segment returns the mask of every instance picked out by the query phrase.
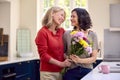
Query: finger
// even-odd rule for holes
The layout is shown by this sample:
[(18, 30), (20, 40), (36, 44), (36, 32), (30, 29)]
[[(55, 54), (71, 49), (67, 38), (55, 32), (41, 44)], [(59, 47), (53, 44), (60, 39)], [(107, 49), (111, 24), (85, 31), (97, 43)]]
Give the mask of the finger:
[(66, 61), (70, 62), (73, 60), (69, 59)]

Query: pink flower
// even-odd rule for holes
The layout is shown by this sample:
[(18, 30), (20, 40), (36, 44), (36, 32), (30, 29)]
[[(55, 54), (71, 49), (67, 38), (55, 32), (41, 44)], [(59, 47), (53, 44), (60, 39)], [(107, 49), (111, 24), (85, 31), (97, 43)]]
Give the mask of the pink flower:
[(91, 47), (87, 47), (85, 48), (89, 55), (90, 54), (92, 53), (92, 48)]
[(73, 34), (73, 37), (79, 37), (83, 38), (84, 37), (84, 33), (82, 32), (78, 32), (75, 34)]
[(84, 33), (80, 31), (72, 31), (71, 34), (72, 39), (71, 44), (71, 54), (81, 55), (82, 54), (88, 52), (86, 53), (91, 54), (92, 52), (92, 47), (90, 45), (90, 41), (86, 38), (88, 37), (85, 37)]

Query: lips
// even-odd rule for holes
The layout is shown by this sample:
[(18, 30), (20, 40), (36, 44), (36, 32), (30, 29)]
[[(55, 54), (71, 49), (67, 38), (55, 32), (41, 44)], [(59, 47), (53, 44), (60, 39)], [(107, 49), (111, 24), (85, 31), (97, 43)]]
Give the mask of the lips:
[(63, 23), (63, 20), (59, 19), (59, 22), (62, 23)]
[(74, 25), (75, 25), (75, 21), (71, 21), (71, 24)]

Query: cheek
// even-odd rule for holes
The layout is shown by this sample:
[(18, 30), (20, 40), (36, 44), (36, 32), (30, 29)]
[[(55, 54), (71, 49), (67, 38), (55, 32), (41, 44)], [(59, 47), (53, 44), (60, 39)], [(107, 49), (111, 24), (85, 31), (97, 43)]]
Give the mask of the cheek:
[(55, 17), (54, 15), (53, 20), (56, 21), (58, 17)]
[(78, 25), (78, 21), (76, 21), (76, 25)]
[(71, 20), (72, 25), (73, 24), (74, 24), (78, 23), (74, 20)]
[(77, 19), (74, 19), (74, 23), (77, 24), (78, 24), (78, 23)]
[(76, 21), (71, 21), (71, 25), (74, 26), (78, 26), (78, 22)]

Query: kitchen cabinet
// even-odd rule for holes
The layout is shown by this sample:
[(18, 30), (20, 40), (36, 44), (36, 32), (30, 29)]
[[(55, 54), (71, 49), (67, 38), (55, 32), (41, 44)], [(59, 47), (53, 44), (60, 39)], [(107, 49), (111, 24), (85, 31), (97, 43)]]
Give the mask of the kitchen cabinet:
[(120, 38), (120, 31), (109, 31), (109, 29), (104, 29), (104, 60), (113, 60), (111, 61), (116, 60), (114, 61), (119, 60), (120, 62), (120, 40), (119, 42)]
[(24, 61), (13, 63), (0, 65), (0, 80), (41, 80), (38, 78), (40, 78), (39, 74), (40, 76), (39, 69), (39, 58), (38, 60), (36, 59), (37, 60), (32, 60)]
[(0, 80), (14, 80), (16, 75), (15, 68), (15, 64), (12, 64), (8, 65), (4, 65), (0, 66)]
[(39, 70), (40, 66), (38, 65), (40, 65), (40, 61), (38, 60), (33, 60), (31, 64), (31, 69), (30, 67), (31, 70), (30, 71), (31, 75), (30, 73), (31, 77), (32, 75), (31, 80), (40, 80), (40, 74)]
[(93, 63), (93, 68), (94, 68), (98, 65), (104, 60), (100, 59), (97, 59), (95, 63)]
[(16, 65), (15, 73), (16, 71), (16, 80), (27, 80), (29, 78), (31, 80), (30, 71), (31, 66), (30, 68), (32, 61), (24, 61), (26, 62), (22, 62), (16, 63), (15, 67)]
[(120, 4), (111, 4), (109, 5), (110, 7), (110, 31), (120, 31)]

